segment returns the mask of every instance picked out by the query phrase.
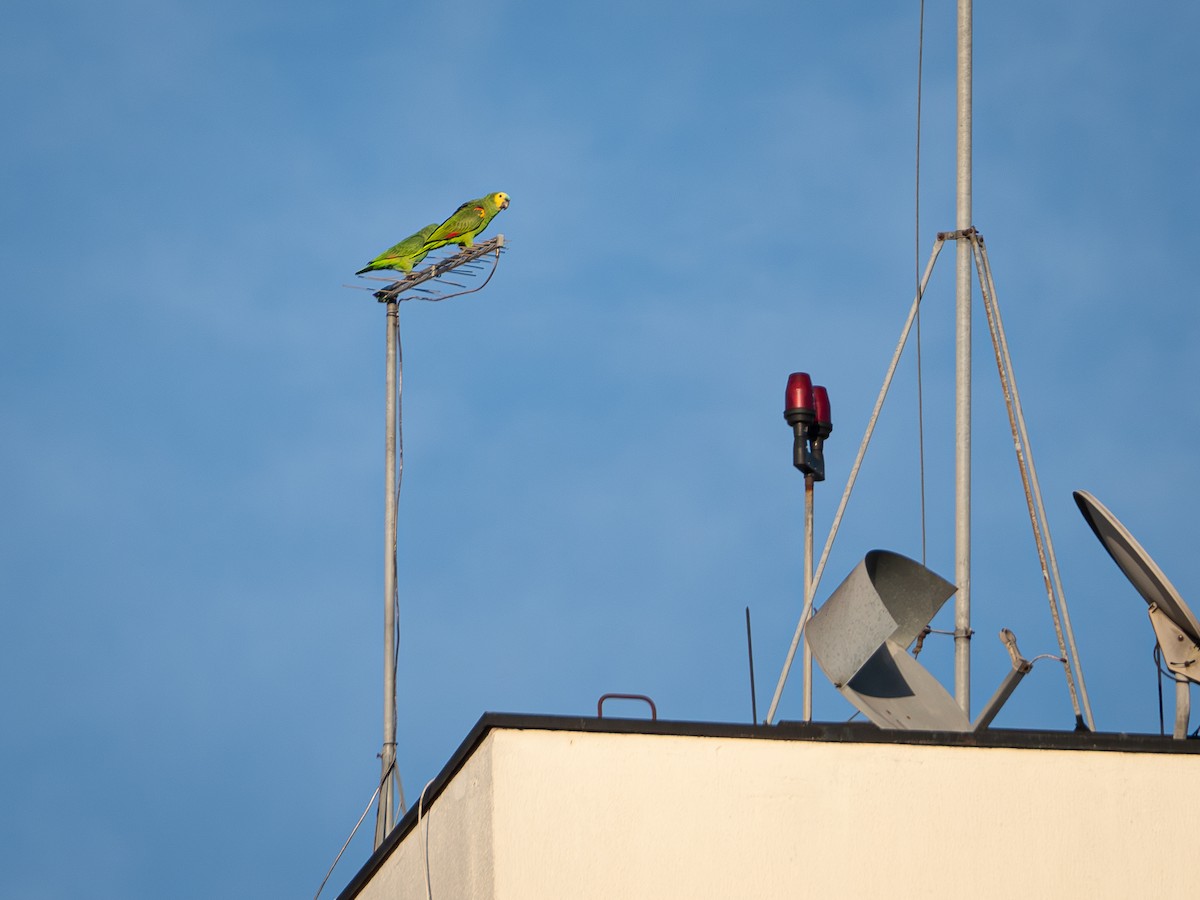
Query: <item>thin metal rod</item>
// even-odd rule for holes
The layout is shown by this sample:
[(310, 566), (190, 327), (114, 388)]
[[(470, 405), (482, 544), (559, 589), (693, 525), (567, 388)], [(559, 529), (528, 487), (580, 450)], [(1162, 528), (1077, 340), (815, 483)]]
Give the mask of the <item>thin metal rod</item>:
[(765, 722), (769, 725), (773, 720), (789, 673), (807, 621), (812, 613), (813, 601), (841, 521), (872, 435), (911, 329), (937, 258), (945, 242), (945, 237), (940, 233), (934, 244), (922, 279), (902, 331), (859, 448), (857, 456), (851, 470), (821, 556), (805, 598), (805, 603), (776, 686)]
[(313, 899), (318, 900), (323, 890), (337, 865), (354, 836), (369, 812), (371, 806), (375, 800), (381, 788), (377, 786), (359, 818), (345, 842), (342, 846), (326, 874)]
[(1019, 684), (1032, 668), (1031, 664), (1027, 662), (1022, 666), (1016, 666), (1010, 669), (992, 697), (984, 707), (978, 719), (972, 723), (972, 730), (978, 732), (988, 728)]
[(749, 667), (750, 689), (752, 708), (752, 724), (757, 724), (757, 716), (756, 693), (754, 664), (751, 623), (750, 610), (748, 605), (745, 610), (747, 641)]
[(1175, 692), (1175, 718), (1173, 732), (1173, 738), (1179, 740), (1186, 739), (1190, 716), (1190, 686), (1186, 679), (1176, 679)]
[[(804, 570), (804, 596), (806, 600), (812, 593), (814, 513), (814, 476), (809, 472), (805, 477)], [(812, 652), (806, 635), (803, 636), (802, 651), (803, 690), (802, 695), (802, 721), (809, 722), (812, 718)]]
[[(969, 241), (960, 238), (957, 245), (956, 286), (956, 460), (955, 574), (957, 589), (955, 596), (955, 698), (970, 719), (971, 557), (971, 315), (972, 249)], [(972, 0), (958, 0), (956, 230), (963, 232), (972, 227)]]
[(394, 770), (396, 749), (395, 616), (397, 519), (396, 514), (396, 458), (397, 393), (396, 389), (398, 330), (398, 300), (392, 299), (386, 303), (387, 313), (385, 411), (386, 426), (385, 439), (385, 497), (384, 628), (383, 745), (380, 756), (382, 769), (374, 845), (377, 850), (394, 826), (395, 811), (392, 774)]
[[(1066, 653), (1065, 641), (1046, 552), (1046, 536), (1036, 510), (1031, 483), (1027, 450), (1016, 416), (1015, 388), (1008, 360), (1001, 349), (1000, 324), (997, 319), (994, 297), (983, 272), (982, 248), (972, 235), (977, 269), (979, 273), (983, 305), (995, 356), (1017, 462), (1045, 589), (1049, 603), (1052, 620), (1060, 651)], [(1066, 668), (1068, 684), (1075, 715), (1081, 714), (1070, 669)]]

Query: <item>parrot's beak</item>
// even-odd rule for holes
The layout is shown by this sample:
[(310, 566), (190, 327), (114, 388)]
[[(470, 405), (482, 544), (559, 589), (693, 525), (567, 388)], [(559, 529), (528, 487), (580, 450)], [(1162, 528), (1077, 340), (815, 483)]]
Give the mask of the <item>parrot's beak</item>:
[(506, 197), (501, 205), (500, 209), (507, 209), (510, 203), (509, 198)]

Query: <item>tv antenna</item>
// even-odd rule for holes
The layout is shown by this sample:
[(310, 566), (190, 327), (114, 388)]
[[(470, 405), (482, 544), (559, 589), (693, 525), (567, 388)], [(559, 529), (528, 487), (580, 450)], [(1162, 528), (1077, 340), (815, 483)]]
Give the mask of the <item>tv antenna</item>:
[[(397, 804), (402, 815), (406, 808), (402, 785), (396, 762), (397, 709), (396, 688), (399, 637), (397, 571), (397, 509), (403, 470), (403, 446), (401, 417), (402, 383), (402, 355), (399, 328), (399, 302), (406, 300), (440, 301), (479, 291), (490, 281), (506, 248), (504, 236), (500, 234), (410, 273), (399, 279), (367, 275), (366, 279), (384, 283), (377, 289), (356, 285), (343, 285), (348, 288), (371, 291), (386, 308), (385, 463), (384, 584), (384, 660), (383, 737), (374, 848), (378, 848), (395, 825)], [(460, 280), (481, 277), (482, 281), (474, 287)]]

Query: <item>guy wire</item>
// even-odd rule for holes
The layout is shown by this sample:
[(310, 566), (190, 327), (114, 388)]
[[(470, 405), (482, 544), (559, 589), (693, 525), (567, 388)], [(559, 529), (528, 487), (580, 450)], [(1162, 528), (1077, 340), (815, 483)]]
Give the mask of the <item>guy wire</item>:
[(927, 565), (926, 534), (926, 499), (923, 409), (922, 354), (920, 305), (921, 295), (921, 275), (920, 188), (921, 114), (922, 100), (924, 16), (925, 2), (921, 0), (920, 5), (919, 21), (916, 114), (915, 161), (915, 222), (914, 261), (916, 289), (918, 300), (916, 320), (916, 352), (918, 419), (918, 435), (921, 535), (921, 565)]

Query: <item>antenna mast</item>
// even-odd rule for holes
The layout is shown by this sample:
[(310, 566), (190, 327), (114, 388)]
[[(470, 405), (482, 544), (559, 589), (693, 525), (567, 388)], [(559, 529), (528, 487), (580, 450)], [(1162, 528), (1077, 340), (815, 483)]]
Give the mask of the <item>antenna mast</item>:
[[(813, 600), (857, 475), (938, 254), (946, 241), (957, 241), (956, 291), (955, 552), (955, 696), (951, 702), (961, 710), (962, 722), (989, 722), (1002, 701), (999, 692), (979, 719), (972, 720), (970, 651), (972, 634), (970, 609), (971, 557), (972, 265), (980, 280), (980, 289), (1008, 413), (1018, 463), (1052, 617), (1064, 667), (1078, 729), (1095, 730), (1055, 558), (1009, 354), (984, 241), (972, 223), (972, 0), (958, 0), (957, 45), (957, 98), (956, 231), (939, 232), (862, 441), (811, 584), (805, 588), (806, 602), (764, 723), (771, 724), (795, 653), (805, 631)], [(1010, 644), (1015, 671), (1028, 671)], [(1072, 657), (1078, 676), (1078, 690), (1071, 666)]]
[[(396, 763), (397, 707), (396, 686), (397, 658), (397, 522), (398, 486), (403, 473), (400, 405), (402, 386), (402, 357), (399, 335), (399, 301), (414, 299), (438, 301), (479, 291), (490, 281), (505, 247), (503, 234), (468, 247), (421, 270), (409, 273), (399, 280), (368, 275), (366, 280), (385, 282), (386, 286), (372, 291), (378, 302), (385, 304), (386, 314), (385, 482), (384, 635), (383, 738), (374, 848), (378, 848), (395, 825), (397, 800), (401, 813), (405, 811), (403, 789)], [(457, 277), (475, 278), (485, 269), (488, 257), (492, 263), (481, 283), (474, 287), (445, 278), (452, 273)]]
[(971, 291), (973, 252), (967, 233), (972, 226), (972, 0), (958, 0), (956, 232), (956, 511), (955, 578), (957, 585), (955, 607), (955, 698), (966, 715), (970, 717), (970, 625), (971, 477)]
[(396, 762), (396, 679), (397, 521), (397, 424), (398, 420), (397, 355), (399, 341), (398, 296), (386, 301), (386, 357), (385, 508), (384, 610), (385, 614), (383, 743), (381, 753), (381, 776), (374, 845), (377, 850), (395, 823), (396, 796), (394, 790), (399, 784)]

